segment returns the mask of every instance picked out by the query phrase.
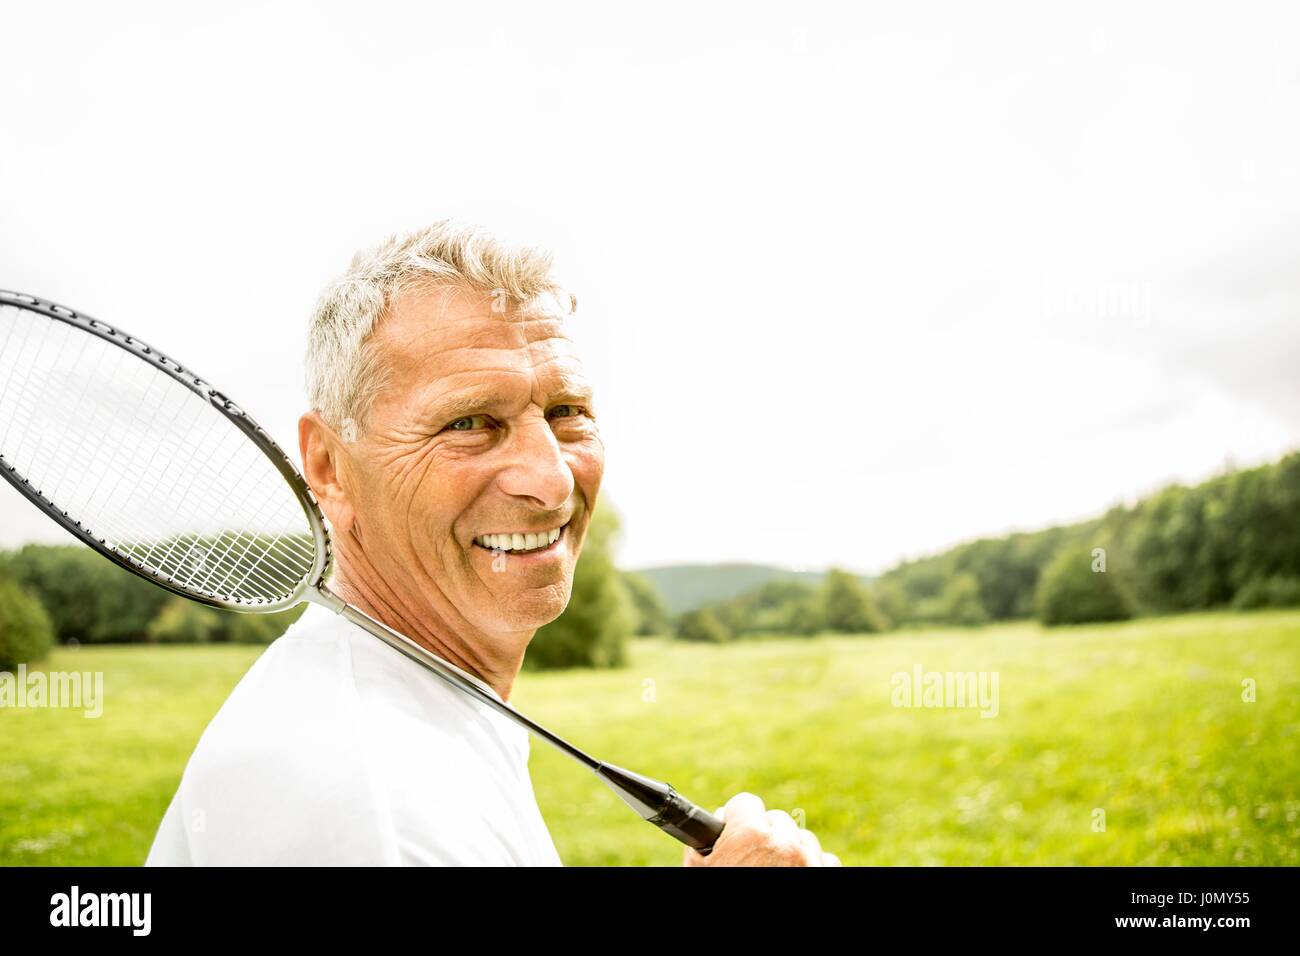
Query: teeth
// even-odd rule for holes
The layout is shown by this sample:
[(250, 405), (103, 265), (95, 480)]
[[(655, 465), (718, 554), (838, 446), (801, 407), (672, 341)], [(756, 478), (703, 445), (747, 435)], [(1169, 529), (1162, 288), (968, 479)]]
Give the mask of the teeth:
[(490, 550), (509, 551), (525, 551), (548, 547), (557, 541), (563, 529), (556, 528), (549, 531), (537, 533), (509, 533), (481, 535), (475, 539), (475, 543)]

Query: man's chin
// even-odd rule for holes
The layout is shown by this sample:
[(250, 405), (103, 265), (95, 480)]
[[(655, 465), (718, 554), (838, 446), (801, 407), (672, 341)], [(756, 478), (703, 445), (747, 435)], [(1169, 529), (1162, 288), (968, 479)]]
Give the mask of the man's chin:
[(521, 589), (516, 592), (498, 596), (495, 607), (485, 610), (492, 623), (484, 629), (512, 631), (535, 630), (558, 619), (568, 605), (571, 593), (571, 580), (540, 587)]

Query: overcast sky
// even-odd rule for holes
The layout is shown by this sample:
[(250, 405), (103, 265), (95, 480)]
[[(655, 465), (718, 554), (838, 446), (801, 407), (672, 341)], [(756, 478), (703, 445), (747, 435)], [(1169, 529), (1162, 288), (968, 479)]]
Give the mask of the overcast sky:
[[(376, 3), (352, 4), (7, 4), (0, 72), (0, 284), (62, 302), (124, 327), (187, 363), (239, 401), (297, 458), (294, 422), (304, 403), (300, 370), (306, 318), (319, 290), (361, 244), (450, 215), (550, 245), (581, 304), (572, 324), (594, 382), (608, 455), (606, 497), (624, 517), (623, 564), (734, 560), (869, 571), (973, 537), (1085, 517), (1167, 483), (1270, 460), (1300, 445), (1300, 23), (1296, 5), (1084, 4), (1067, 14), (1026, 6), (657, 4), (626, 13), (609, 5)], [(5, 485), (0, 491), (0, 546), (63, 535)]]

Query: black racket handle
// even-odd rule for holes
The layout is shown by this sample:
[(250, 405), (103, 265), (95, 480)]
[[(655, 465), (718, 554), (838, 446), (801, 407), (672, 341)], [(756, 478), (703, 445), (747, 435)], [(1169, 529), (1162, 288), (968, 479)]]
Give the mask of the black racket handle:
[(724, 828), (722, 820), (670, 788), (671, 791), (659, 816), (658, 826), (684, 844), (707, 856)]
[(678, 793), (671, 785), (607, 763), (602, 763), (594, 770), (616, 793), (644, 819), (703, 855), (708, 855), (724, 828), (723, 821)]

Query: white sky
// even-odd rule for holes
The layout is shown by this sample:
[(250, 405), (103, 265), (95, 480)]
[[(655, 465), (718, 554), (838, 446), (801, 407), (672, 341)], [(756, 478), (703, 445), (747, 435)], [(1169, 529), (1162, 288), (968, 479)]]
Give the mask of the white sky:
[[(0, 72), (0, 285), (58, 300), (126, 328), (190, 365), (239, 401), (293, 453), (305, 319), (319, 289), (360, 244), (452, 214), (552, 246), (581, 303), (573, 327), (596, 385), (608, 459), (606, 495), (624, 517), (623, 564), (732, 560), (871, 571), (970, 537), (1085, 517), (1165, 483), (1271, 459), (1300, 444), (1300, 16), (1295, 5), (1082, 5), (1069, 14), (1022, 6), (900, 4), (860, 11), (847, 5), (655, 4), (634, 14), (605, 5), (366, 4), (7, 4)], [(0, 490), (0, 546), (63, 534), (4, 485)]]

